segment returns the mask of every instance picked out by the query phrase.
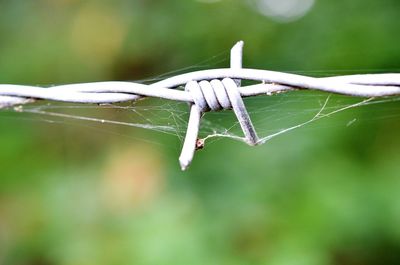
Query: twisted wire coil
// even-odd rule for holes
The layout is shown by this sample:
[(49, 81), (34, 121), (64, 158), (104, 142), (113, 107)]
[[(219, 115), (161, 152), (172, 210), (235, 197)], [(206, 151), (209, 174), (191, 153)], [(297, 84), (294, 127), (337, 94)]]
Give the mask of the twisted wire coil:
[(185, 90), (191, 93), (194, 103), (202, 114), (203, 113), (209, 111), (216, 111), (233, 109), (244, 134), (247, 143), (251, 145), (256, 145), (258, 142), (258, 137), (245, 106), (237, 85), (231, 78), (226, 78), (221, 81), (216, 79), (209, 81), (203, 81), (199, 82), (195, 81), (191, 81), (187, 83)]

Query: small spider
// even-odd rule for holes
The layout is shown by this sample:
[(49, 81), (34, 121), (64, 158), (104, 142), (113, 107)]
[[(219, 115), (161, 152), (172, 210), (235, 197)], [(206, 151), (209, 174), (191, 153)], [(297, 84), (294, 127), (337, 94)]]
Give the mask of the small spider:
[(195, 148), (196, 150), (200, 150), (204, 148), (205, 144), (205, 140), (203, 139), (198, 139), (196, 140), (196, 144)]

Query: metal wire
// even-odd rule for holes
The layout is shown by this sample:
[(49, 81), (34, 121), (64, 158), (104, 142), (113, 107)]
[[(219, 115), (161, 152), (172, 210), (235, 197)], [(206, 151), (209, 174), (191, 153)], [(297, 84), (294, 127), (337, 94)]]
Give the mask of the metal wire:
[[(400, 95), (400, 74), (376, 74), (354, 75), (318, 78), (293, 74), (263, 70), (242, 68), (242, 56), (243, 42), (239, 41), (231, 50), (231, 68), (216, 69), (197, 71), (179, 75), (148, 85), (130, 82), (104, 82), (73, 84), (56, 86), (46, 88), (42, 87), (5, 84), (0, 84), (0, 108), (30, 103), (36, 100), (48, 100), (79, 103), (113, 103), (138, 100), (143, 97), (154, 97), (191, 103), (191, 117), (189, 122), (187, 135), (180, 158), (182, 170), (187, 168), (192, 160), (195, 148), (195, 144), (202, 114), (207, 111), (230, 108), (232, 106), (237, 116), (248, 143), (254, 145), (258, 139), (244, 106), (241, 98), (260, 95), (267, 95), (299, 89), (307, 89), (360, 97), (379, 97)], [(240, 87), (240, 80), (260, 81), (259, 84)], [(189, 89), (179, 89), (190, 83), (192, 88), (198, 85), (198, 89), (195, 93)], [(221, 92), (226, 93), (227, 97), (221, 97)], [(189, 136), (192, 131), (196, 132)]]

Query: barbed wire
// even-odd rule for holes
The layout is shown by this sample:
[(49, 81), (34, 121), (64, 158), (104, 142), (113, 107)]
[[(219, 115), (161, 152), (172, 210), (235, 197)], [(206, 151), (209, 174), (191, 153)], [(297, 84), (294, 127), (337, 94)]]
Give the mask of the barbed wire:
[[(138, 83), (113, 81), (62, 85), (45, 88), (41, 87), (7, 84), (0, 84), (0, 108), (31, 103), (37, 100), (48, 100), (64, 102), (100, 104), (105, 103), (114, 103), (137, 100), (144, 97), (154, 97), (177, 101), (187, 102), (191, 104), (187, 132), (179, 159), (181, 167), (184, 171), (189, 166), (197, 149), (202, 147), (202, 142), (197, 139), (202, 115), (208, 111), (216, 111), (224, 109), (233, 109), (245, 136), (245, 142), (251, 145), (257, 145), (260, 141), (243, 102), (242, 97), (248, 97), (262, 95), (270, 95), (300, 89), (317, 90), (332, 93), (361, 97), (380, 97), (400, 95), (400, 74), (395, 73), (389, 74), (365, 74), (317, 78), (294, 74), (264, 70), (242, 68), (243, 41), (238, 41), (231, 50), (230, 68), (215, 69), (196, 71), (175, 76), (147, 85)], [(254, 85), (241, 86), (241, 80), (248, 80), (262, 82)]]

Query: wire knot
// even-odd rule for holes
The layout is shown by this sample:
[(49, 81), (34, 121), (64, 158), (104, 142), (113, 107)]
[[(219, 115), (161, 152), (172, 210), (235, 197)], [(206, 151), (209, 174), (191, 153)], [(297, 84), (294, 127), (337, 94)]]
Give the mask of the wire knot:
[(225, 78), (223, 81), (216, 79), (209, 81), (189, 81), (185, 87), (185, 90), (189, 92), (193, 98), (194, 104), (198, 107), (201, 112), (214, 111), (232, 109), (232, 105), (231, 100), (237, 100), (237, 97), (241, 97), (240, 93), (237, 86), (233, 80), (229, 78)]
[(186, 84), (185, 89), (193, 98), (193, 102), (191, 109), (186, 137), (180, 158), (182, 169), (185, 169), (189, 165), (194, 153), (201, 117), (204, 112), (231, 109), (234, 111), (245, 137), (245, 141), (250, 145), (257, 145), (259, 141), (257, 134), (245, 106), (240, 92), (238, 86), (238, 82), (230, 78), (226, 78), (222, 80), (215, 79), (210, 81), (191, 81)]
[[(198, 136), (201, 118), (203, 113), (210, 110), (217, 111), (223, 109), (233, 109), (238, 119), (246, 138), (246, 142), (253, 145), (258, 144), (258, 138), (245, 107), (240, 93), (238, 87), (240, 84), (240, 80), (233, 80), (229, 78), (226, 78), (221, 81), (217, 79), (210, 81), (190, 81), (186, 84), (185, 89), (192, 97), (194, 104), (191, 105), (187, 131), (179, 160), (182, 170), (184, 170), (191, 164), (198, 141)], [(242, 69), (242, 61), (243, 41), (238, 41), (231, 50), (231, 69)]]

